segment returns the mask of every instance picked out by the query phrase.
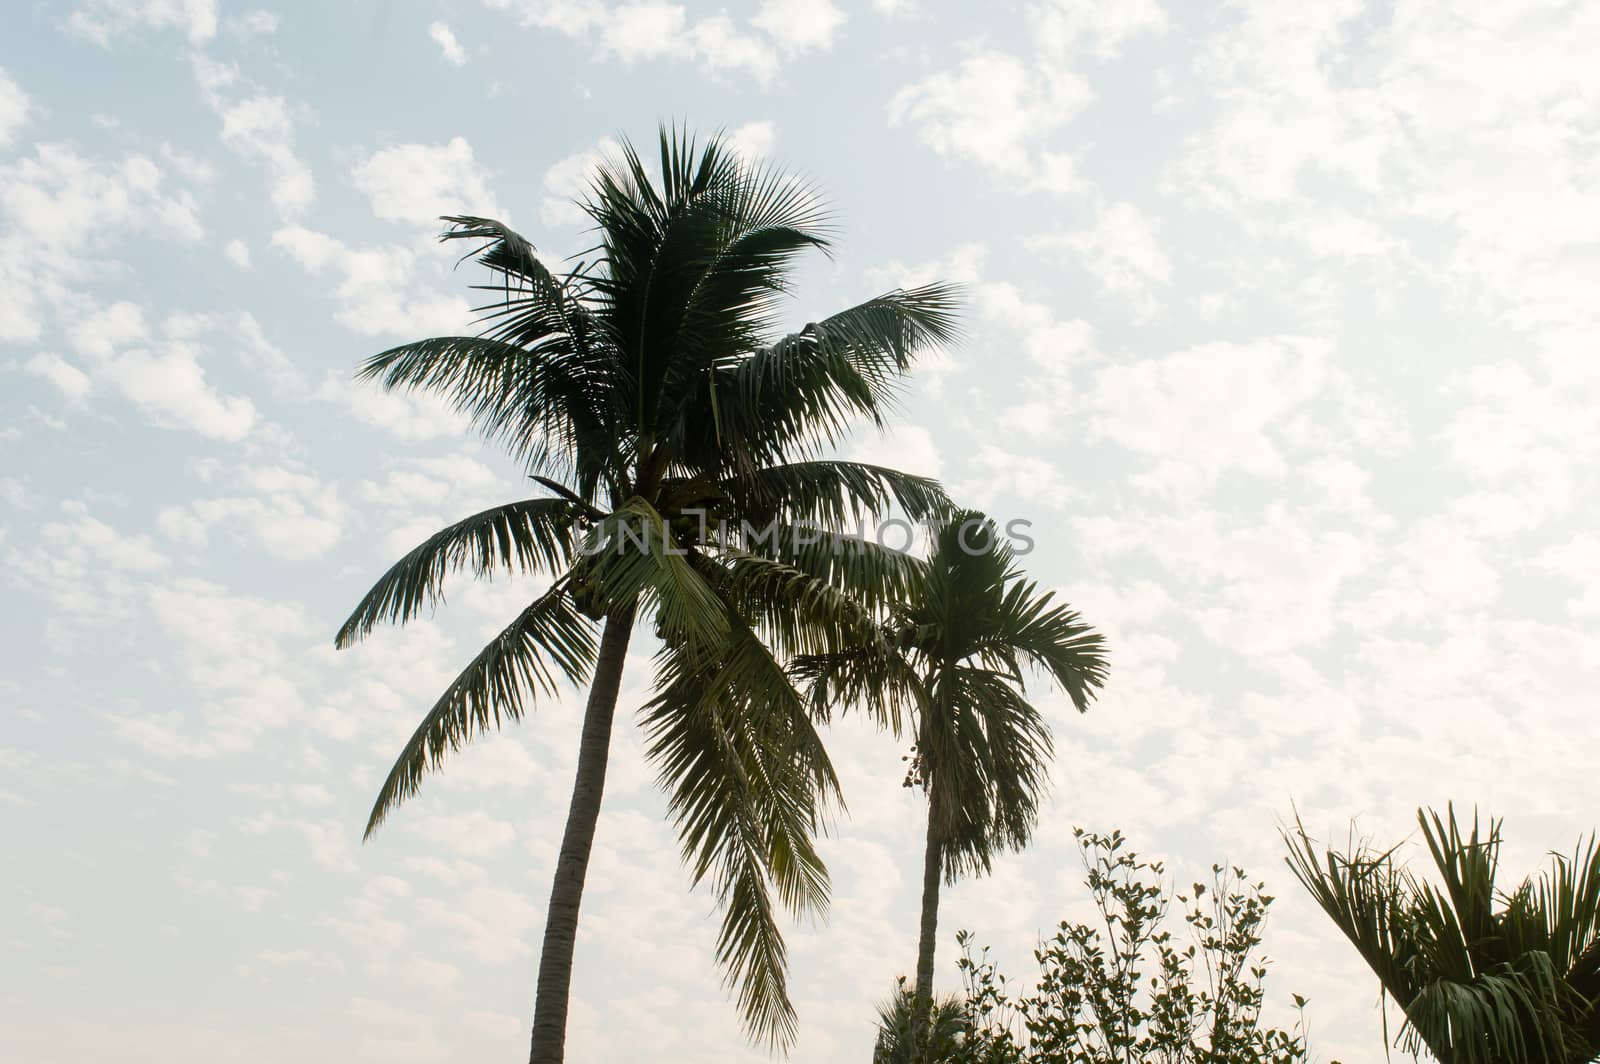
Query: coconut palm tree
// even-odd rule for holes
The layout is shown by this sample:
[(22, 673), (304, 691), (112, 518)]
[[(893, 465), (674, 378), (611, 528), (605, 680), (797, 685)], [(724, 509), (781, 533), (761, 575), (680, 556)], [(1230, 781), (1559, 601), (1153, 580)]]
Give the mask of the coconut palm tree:
[(838, 783), (803, 700), (778, 662), (870, 635), (873, 603), (904, 583), (904, 557), (839, 530), (849, 515), (890, 506), (925, 514), (945, 505), (935, 482), (884, 468), (823, 458), (857, 418), (880, 424), (917, 352), (953, 337), (955, 293), (943, 284), (890, 292), (781, 337), (774, 328), (796, 257), (830, 246), (825, 211), (812, 188), (779, 172), (742, 161), (716, 138), (698, 149), (687, 134), (663, 130), (657, 179), (630, 144), (599, 166), (582, 207), (593, 221), (597, 244), (573, 270), (554, 272), (523, 237), (491, 218), (450, 217), (442, 239), (478, 241), (477, 260), (492, 271), (480, 334), (420, 340), (371, 357), (360, 374), (388, 389), (434, 391), (523, 464), (540, 494), (473, 515), (434, 534), (380, 577), (336, 635), (341, 648), (367, 635), (378, 622), (404, 622), (433, 606), (449, 573), (535, 573), (542, 589), (462, 671), (428, 711), (383, 784), (367, 825), (368, 837), (449, 753), (492, 726), (518, 720), (565, 681), (588, 686), (572, 798), (556, 863), (540, 959), (530, 1058), (534, 1064), (561, 1062), (579, 908), (602, 796), (618, 689), (635, 621), (650, 621), (657, 640), (654, 693), (640, 719), (694, 883), (710, 880), (723, 912), (716, 953), (752, 1038), (787, 1047), (796, 1031), (776, 910), (817, 911), (825, 907), (829, 879), (812, 841)]
[(1451, 806), (1445, 816), (1419, 809), (1418, 820), (1442, 888), (1409, 871), (1390, 849), (1380, 851), (1361, 841), (1344, 853), (1318, 847), (1297, 819), (1293, 832), (1285, 831), (1291, 869), (1379, 979), (1382, 994), (1400, 1006), (1406, 1021), (1396, 1041), (1413, 1054), (1424, 1048), (1443, 1064), (1585, 1064), (1600, 1057), (1600, 854), (1593, 834), (1568, 857), (1553, 854), (1550, 869), (1507, 892), (1496, 885), (1502, 822), (1491, 818), (1484, 832), (1475, 810), (1470, 833), (1464, 834)]
[(897, 734), (908, 725), (915, 738), (906, 785), (924, 791), (927, 810), (914, 1017), (921, 1030), (931, 1012), (940, 884), (989, 871), (996, 852), (1026, 846), (1046, 787), (1052, 746), (1045, 715), (1028, 699), (1023, 672), (1036, 669), (1059, 683), (1081, 713), (1105, 679), (1104, 639), (1083, 623), (1078, 614), (1020, 576), (1013, 552), (987, 517), (974, 511), (958, 511), (937, 530), (929, 559), (919, 564), (902, 600), (893, 604), (876, 637), (835, 652), (797, 657), (791, 667), (821, 714), (833, 707), (861, 706)]

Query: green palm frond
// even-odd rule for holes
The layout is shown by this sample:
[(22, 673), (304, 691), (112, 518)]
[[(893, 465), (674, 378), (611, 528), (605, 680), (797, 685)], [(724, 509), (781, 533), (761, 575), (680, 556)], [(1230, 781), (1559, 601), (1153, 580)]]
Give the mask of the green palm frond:
[(654, 612), (665, 638), (689, 645), (704, 657), (712, 654), (724, 643), (727, 633), (726, 610), (714, 588), (695, 570), (685, 549), (676, 540), (662, 515), (648, 501), (636, 496), (592, 526), (581, 547), (584, 556), (577, 569), (578, 578), (590, 584), (608, 609), (636, 601), (648, 612)]
[(336, 634), (336, 646), (344, 648), (367, 636), (378, 623), (403, 623), (440, 601), (446, 574), (464, 569), (479, 577), (491, 577), (502, 568), (509, 573), (553, 573), (564, 567), (572, 549), (572, 526), (578, 511), (568, 500), (543, 498), (520, 501), (480, 512), (439, 531), (401, 558), (369, 591)]
[(458, 336), (433, 338), (395, 347), (371, 357), (361, 367), (358, 378), (376, 380), (387, 390), (426, 390), (439, 394), (485, 438), (502, 444), (531, 469), (548, 471), (563, 480), (580, 472), (574, 459), (593, 434), (601, 416), (596, 399), (586, 391), (585, 381), (575, 375), (569, 339), (557, 332), (516, 343), (492, 336)]
[(851, 595), (869, 609), (879, 609), (903, 598), (927, 569), (926, 561), (871, 538), (827, 529), (814, 524), (768, 521), (735, 530), (734, 544), (746, 553), (764, 555)]
[(1046, 789), (1052, 746), (1047, 721), (1025, 695), (1024, 673), (1035, 667), (1058, 682), (1081, 707), (1105, 681), (1104, 641), (1072, 612), (1016, 573), (1013, 555), (991, 520), (975, 511), (952, 510), (935, 534), (931, 557), (896, 574), (893, 587), (879, 587), (896, 598), (880, 631), (852, 646), (796, 657), (791, 672), (809, 691), (816, 715), (825, 715), (829, 707), (856, 704), (897, 733), (904, 717), (916, 714), (914, 777), (927, 791), (947, 878), (987, 871), (997, 850), (1025, 846)]
[(883, 637), (831, 652), (797, 655), (790, 662), (790, 671), (797, 685), (809, 693), (813, 716), (820, 720), (828, 719), (836, 707), (858, 707), (880, 726), (899, 739), (908, 720), (930, 711), (930, 698), (915, 668)]
[(814, 323), (759, 350), (721, 374), (716, 393), (731, 398), (721, 419), (722, 433), (732, 451), (770, 462), (780, 455), (815, 454), (840, 442), (858, 417), (880, 426), (897, 397), (901, 381), (919, 351), (957, 339), (958, 287), (934, 284), (888, 293)]
[(980, 638), (981, 653), (996, 652), (1014, 667), (1024, 663), (1045, 672), (1067, 693), (1080, 713), (1086, 710), (1094, 692), (1104, 684), (1108, 667), (1104, 637), (1084, 622), (1079, 613), (1064, 605), (1052, 604), (1054, 592), (1039, 594), (1035, 583), (1015, 579), (1009, 586), (995, 609), (994, 633)]
[(668, 646), (658, 668), (658, 693), (641, 713), (649, 755), (669, 796), (669, 809), (695, 882), (711, 878), (723, 913), (716, 951), (751, 1035), (776, 1046), (793, 1041), (796, 1019), (787, 984), (786, 949), (771, 900), (773, 890), (791, 912), (825, 912), (828, 896), (828, 875), (812, 843), (819, 824), (818, 795), (838, 786), (819, 741), (785, 676), (751, 632), (734, 623), (725, 657), (715, 664), (698, 663)]
[(935, 698), (935, 711), (923, 718), (918, 749), (929, 791), (944, 798), (934, 804), (934, 814), (943, 820), (941, 835), (946, 880), (953, 884), (962, 876), (988, 873), (997, 850), (1022, 848), (1027, 844), (1040, 804), (1048, 790), (1048, 769), (1053, 749), (1048, 725), (1041, 713), (1016, 689), (1012, 676), (973, 666), (960, 666), (947, 670)]
[(596, 643), (593, 623), (573, 609), (562, 581), (557, 583), (520, 613), (516, 619), (483, 648), (437, 700), (405, 746), (383, 784), (364, 831), (369, 838), (396, 805), (415, 794), (426, 771), (438, 768), (447, 754), (460, 748), (477, 734), (523, 717), (529, 695), (553, 696), (559, 689), (558, 676), (575, 685), (584, 683), (594, 663)]
[(1377, 976), (1384, 994), (1399, 1005), (1406, 1019), (1396, 1041), (1409, 1052), (1427, 1051), (1446, 1064), (1486, 1064), (1513, 1059), (1538, 1064), (1586, 1064), (1600, 1054), (1600, 1033), (1594, 1026), (1593, 996), (1569, 977), (1579, 957), (1574, 937), (1550, 934), (1574, 913), (1576, 934), (1600, 902), (1600, 879), (1590, 880), (1577, 862), (1593, 855), (1580, 848), (1571, 864), (1557, 857), (1551, 875), (1504, 894), (1495, 885), (1501, 839), (1501, 822), (1491, 819), (1484, 831), (1475, 812), (1470, 831), (1463, 831), (1451, 807), (1443, 815), (1419, 809), (1418, 818), (1430, 857), (1443, 885), (1439, 888), (1402, 868), (1395, 849), (1376, 851), (1363, 840), (1342, 853), (1315, 845), (1297, 817), (1292, 831), (1284, 830), (1290, 868)]
[(715, 562), (706, 561), (705, 571), (739, 616), (749, 618), (776, 655), (784, 657), (820, 653), (877, 637), (874, 614), (856, 598), (827, 581), (773, 559), (734, 550), (723, 551)]
[(932, 478), (908, 475), (885, 467), (855, 462), (821, 460), (765, 467), (745, 476), (728, 478), (722, 485), (724, 492), (740, 500), (742, 510), (758, 520), (762, 518), (792, 522), (817, 522), (835, 528), (889, 513), (894, 505), (915, 522), (947, 512), (951, 505), (942, 487)]

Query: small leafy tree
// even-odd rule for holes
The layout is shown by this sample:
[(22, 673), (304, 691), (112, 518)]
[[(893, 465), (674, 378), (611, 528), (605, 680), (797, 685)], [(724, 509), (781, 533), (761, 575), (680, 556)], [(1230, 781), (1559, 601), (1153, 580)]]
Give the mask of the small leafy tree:
[[(1096, 916), (1092, 923), (1064, 922), (1034, 953), (1041, 973), (1032, 992), (1014, 997), (985, 950), (974, 953), (971, 933), (959, 934), (967, 1030), (947, 1056), (927, 1056), (915, 1064), (1298, 1064), (1308, 1059), (1302, 1020), (1291, 1032), (1264, 1024), (1262, 1014), (1267, 963), (1260, 951), (1271, 898), (1239, 868), (1214, 865), (1211, 884), (1196, 883), (1188, 894), (1174, 894), (1166, 883), (1164, 866), (1130, 850), (1120, 832), (1103, 835), (1075, 831)], [(1181, 939), (1167, 928), (1173, 902), (1180, 904), (1189, 933)], [(1306, 1000), (1293, 996), (1297, 1014)]]

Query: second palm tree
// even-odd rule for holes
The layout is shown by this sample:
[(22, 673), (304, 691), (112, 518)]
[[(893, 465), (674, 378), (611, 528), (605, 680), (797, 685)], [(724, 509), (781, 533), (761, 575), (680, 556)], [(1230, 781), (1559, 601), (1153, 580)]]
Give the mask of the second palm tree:
[(893, 607), (877, 638), (837, 652), (797, 658), (793, 667), (818, 710), (859, 705), (897, 734), (909, 725), (915, 742), (906, 783), (926, 795), (927, 817), (913, 1020), (917, 1031), (924, 1029), (933, 1004), (933, 975), (941, 883), (989, 871), (996, 851), (1021, 848), (1029, 839), (1047, 783), (1052, 744), (1045, 716), (1027, 697), (1024, 672), (1040, 670), (1060, 685), (1081, 713), (1105, 679), (1103, 638), (1018, 572), (1014, 553), (990, 519), (974, 511), (961, 511), (938, 529), (929, 559), (918, 566), (902, 601)]

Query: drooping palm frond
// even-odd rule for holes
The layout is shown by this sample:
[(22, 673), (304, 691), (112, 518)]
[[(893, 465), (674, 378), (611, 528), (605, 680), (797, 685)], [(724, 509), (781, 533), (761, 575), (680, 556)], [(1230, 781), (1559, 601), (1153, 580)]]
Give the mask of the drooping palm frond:
[(876, 639), (831, 652), (794, 656), (789, 667), (797, 685), (808, 692), (814, 718), (826, 721), (837, 708), (860, 708), (877, 724), (899, 739), (908, 721), (931, 711), (931, 698), (915, 669), (889, 640), (892, 630), (886, 630)]
[(572, 528), (578, 510), (568, 500), (540, 498), (520, 501), (483, 511), (438, 531), (403, 557), (371, 588), (336, 634), (335, 644), (342, 649), (367, 636), (378, 623), (403, 623), (440, 601), (446, 574), (466, 568), (475, 576), (489, 578), (502, 569), (509, 573), (554, 573), (564, 568), (572, 548)]
[(519, 721), (526, 711), (526, 700), (533, 695), (553, 696), (558, 689), (557, 673), (573, 684), (584, 683), (593, 665), (596, 649), (594, 623), (574, 610), (560, 580), (525, 609), (471, 661), (433, 705), (407, 743), (385, 781), (369, 817), (364, 836), (370, 837), (396, 805), (415, 794), (424, 772), (439, 767), (445, 756), (491, 726), (498, 728), (504, 720)]
[(557, 479), (571, 479), (580, 474), (576, 459), (601, 422), (597, 399), (586, 392), (585, 382), (574, 375), (569, 338), (555, 332), (540, 338), (516, 343), (490, 336), (457, 336), (433, 338), (395, 347), (371, 357), (360, 367), (359, 378), (376, 380), (387, 390), (428, 390), (441, 396), (485, 438), (500, 443), (531, 469), (554, 474)]
[(807, 654), (823, 653), (836, 648), (874, 639), (877, 631), (873, 612), (852, 595), (829, 582), (773, 559), (730, 549), (705, 566), (704, 571), (738, 616), (751, 619), (750, 623), (776, 655), (786, 658)]
[(943, 712), (932, 715), (920, 735), (919, 748), (931, 789), (960, 798), (943, 806), (946, 818), (942, 858), (947, 882), (954, 884), (961, 876), (988, 873), (997, 850), (1023, 848), (1028, 842), (1041, 803), (1048, 790), (1048, 768), (1053, 752), (1050, 730), (1042, 713), (1018, 690), (1011, 675), (971, 666), (960, 666), (947, 672)]
[(837, 786), (817, 738), (786, 679), (753, 635), (735, 626), (723, 661), (699, 664), (668, 646), (658, 666), (658, 692), (642, 713), (649, 757), (656, 765), (694, 882), (711, 879), (723, 912), (716, 953), (752, 1033), (775, 1046), (786, 1044), (794, 1037), (796, 1018), (787, 985), (786, 950), (771, 899), (773, 889), (790, 912), (824, 912), (828, 898), (828, 875), (812, 842), (818, 827), (820, 790)]

